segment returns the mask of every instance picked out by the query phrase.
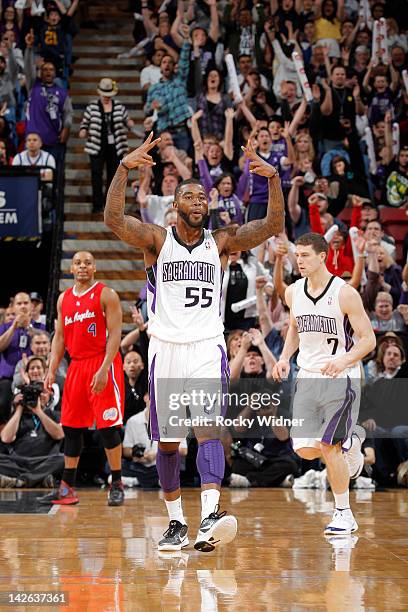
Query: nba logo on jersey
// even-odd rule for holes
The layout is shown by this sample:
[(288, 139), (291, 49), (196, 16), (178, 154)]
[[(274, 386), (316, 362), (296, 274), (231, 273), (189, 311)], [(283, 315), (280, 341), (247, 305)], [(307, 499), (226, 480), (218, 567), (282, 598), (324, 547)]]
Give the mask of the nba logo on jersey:
[(211, 247), (211, 245), (209, 241), (207, 241), (209, 240), (205, 241), (205, 247), (208, 251)]
[(327, 302), (328, 305), (330, 306), (332, 303), (332, 296), (329, 296)]
[(94, 297), (94, 293), (91, 293), (90, 298), (91, 299), (95, 298)]

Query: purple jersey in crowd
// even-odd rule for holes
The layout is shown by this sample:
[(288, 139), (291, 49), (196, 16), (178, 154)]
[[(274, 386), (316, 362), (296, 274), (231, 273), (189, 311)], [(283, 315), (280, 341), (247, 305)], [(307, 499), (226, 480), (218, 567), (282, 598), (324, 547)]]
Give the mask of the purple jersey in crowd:
[[(31, 337), (27, 329), (17, 328), (14, 333), (11, 341), (8, 347), (4, 351), (0, 353), (0, 379), (7, 378), (13, 378), (16, 364), (21, 360), (24, 353), (29, 357), (32, 353), (30, 346)], [(11, 327), (12, 323), (0, 324), (0, 336), (2, 335)], [(45, 330), (45, 325), (32, 320), (31, 325), (33, 328)]]
[(38, 78), (31, 91), (27, 108), (27, 118), (26, 133), (35, 132), (40, 135), (44, 145), (49, 146), (53, 146), (58, 142), (58, 138), (62, 127), (64, 105), (68, 94), (66, 90), (55, 85), (49, 86), (45, 86)]

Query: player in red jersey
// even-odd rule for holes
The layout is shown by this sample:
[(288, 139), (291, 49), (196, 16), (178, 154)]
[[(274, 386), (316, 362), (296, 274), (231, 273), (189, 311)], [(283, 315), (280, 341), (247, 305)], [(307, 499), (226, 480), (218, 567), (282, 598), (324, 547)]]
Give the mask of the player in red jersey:
[(122, 311), (117, 293), (95, 279), (96, 268), (94, 258), (90, 252), (77, 252), (73, 258), (71, 268), (75, 281), (74, 286), (61, 294), (58, 300), (58, 318), (56, 332), (52, 343), (50, 363), (45, 385), (50, 388), (55, 379), (55, 374), (66, 349), (71, 357), (63, 393), (61, 420), (65, 435), (65, 466), (59, 490), (40, 499), (43, 503), (50, 502), (57, 504), (77, 504), (78, 500), (74, 489), (77, 467), (83, 445), (83, 431), (95, 422), (103, 443), (112, 473), (112, 484), (109, 491), (108, 502), (110, 506), (123, 505), (124, 495), (121, 474), (122, 443), (118, 427), (123, 424), (124, 380), (122, 360), (119, 350), (122, 324)]

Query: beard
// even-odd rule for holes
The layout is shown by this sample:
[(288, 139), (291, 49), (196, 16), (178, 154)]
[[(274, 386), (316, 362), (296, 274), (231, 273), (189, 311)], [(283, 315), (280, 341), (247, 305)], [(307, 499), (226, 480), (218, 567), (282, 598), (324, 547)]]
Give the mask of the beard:
[(202, 228), (204, 225), (206, 217), (203, 214), (200, 221), (194, 222), (190, 220), (189, 215), (179, 210), (178, 209), (178, 214), (185, 222), (188, 226), (195, 229), (198, 228)]

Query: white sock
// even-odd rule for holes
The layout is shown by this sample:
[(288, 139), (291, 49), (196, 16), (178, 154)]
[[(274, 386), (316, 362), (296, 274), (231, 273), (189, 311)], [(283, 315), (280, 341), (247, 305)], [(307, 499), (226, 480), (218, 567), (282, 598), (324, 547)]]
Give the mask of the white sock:
[(350, 508), (349, 497), (349, 490), (347, 490), (343, 493), (339, 494), (333, 493), (335, 500), (335, 505), (336, 509), (348, 509)]
[(216, 489), (207, 489), (201, 492), (201, 520), (208, 517), (210, 513), (214, 512), (215, 508), (219, 501), (220, 496), (220, 492)]
[(183, 514), (182, 505), (182, 500), (181, 495), (179, 498), (173, 501), (169, 501), (165, 500), (166, 505), (170, 521), (171, 520), (176, 520), (184, 525), (186, 522)]

